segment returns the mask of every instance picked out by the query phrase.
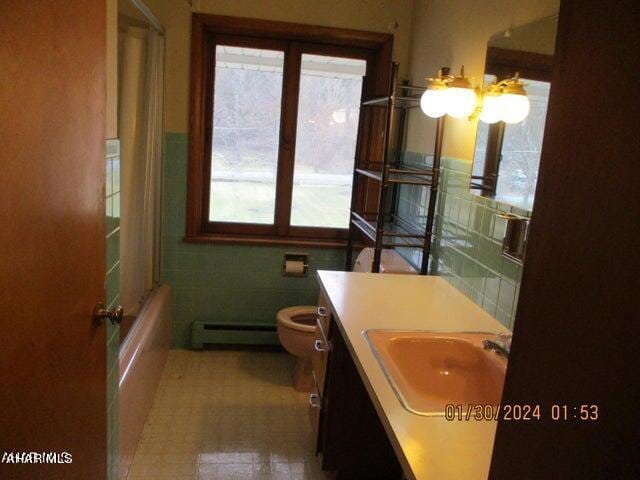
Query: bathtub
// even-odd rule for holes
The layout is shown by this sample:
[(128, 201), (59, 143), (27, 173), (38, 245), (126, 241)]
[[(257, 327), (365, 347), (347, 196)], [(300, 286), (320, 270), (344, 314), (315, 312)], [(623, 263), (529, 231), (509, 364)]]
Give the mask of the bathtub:
[(172, 312), (171, 291), (168, 285), (162, 285), (152, 293), (138, 315), (137, 319), (120, 348), (119, 357), (119, 369), (120, 373), (119, 392), (119, 479), (126, 479), (148, 414), (171, 346), (172, 336)]

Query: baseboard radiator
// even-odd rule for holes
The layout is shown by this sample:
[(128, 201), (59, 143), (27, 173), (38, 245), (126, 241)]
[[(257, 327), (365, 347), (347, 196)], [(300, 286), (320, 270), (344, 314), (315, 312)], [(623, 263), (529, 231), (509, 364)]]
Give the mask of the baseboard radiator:
[(251, 324), (235, 325), (211, 322), (193, 322), (192, 326), (191, 345), (192, 349), (202, 349), (206, 344), (219, 345), (260, 345), (275, 346), (280, 345), (277, 335), (276, 326), (268, 324)]

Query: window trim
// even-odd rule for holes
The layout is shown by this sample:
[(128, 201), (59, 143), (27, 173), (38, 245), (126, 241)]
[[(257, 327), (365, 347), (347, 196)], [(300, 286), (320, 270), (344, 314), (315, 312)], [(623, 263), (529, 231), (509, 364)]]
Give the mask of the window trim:
[[(363, 86), (363, 95), (377, 95), (386, 90), (391, 62), (393, 35), (371, 32), (203, 14), (194, 14), (192, 21), (189, 153), (187, 189), (187, 208), (185, 241), (202, 243), (207, 242), (273, 244), (316, 246), (341, 246), (345, 244), (347, 229), (290, 226), (291, 196), (294, 169), (300, 58), (303, 53), (343, 55), (367, 60), (367, 80)], [(210, 159), (213, 116), (213, 88), (215, 65), (215, 47), (218, 43), (244, 45), (255, 48), (284, 48), (285, 58), (276, 191), (275, 223), (271, 225), (240, 223), (210, 222), (208, 217), (211, 163)], [(361, 203), (367, 196), (365, 191), (357, 193)], [(366, 139), (371, 128), (364, 128), (362, 138)], [(357, 152), (356, 158), (371, 152)], [(373, 124), (376, 118), (371, 118), (367, 123)], [(287, 100), (287, 94), (295, 97)]]

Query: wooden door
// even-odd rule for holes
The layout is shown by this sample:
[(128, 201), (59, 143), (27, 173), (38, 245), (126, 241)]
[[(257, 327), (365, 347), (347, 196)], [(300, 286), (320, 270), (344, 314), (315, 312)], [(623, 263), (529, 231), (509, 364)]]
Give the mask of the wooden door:
[(94, 327), (91, 311), (105, 296), (105, 39), (106, 35), (105, 2), (101, 0), (1, 0), (0, 5), (0, 411), (0, 455), (16, 452), (71, 453), (72, 463), (54, 464), (21, 464), (0, 463), (0, 479), (106, 479), (106, 365), (105, 326)]
[(498, 426), (490, 474), (491, 479), (640, 479), (640, 440), (638, 339), (640, 335), (639, 282), (640, 212), (640, 136), (639, 132), (640, 102), (634, 80), (638, 78), (640, 53), (640, 6), (636, 0), (622, 0), (614, 2), (561, 0), (554, 71), (538, 182), (503, 400), (503, 404), (542, 404), (541, 421), (500, 421)]

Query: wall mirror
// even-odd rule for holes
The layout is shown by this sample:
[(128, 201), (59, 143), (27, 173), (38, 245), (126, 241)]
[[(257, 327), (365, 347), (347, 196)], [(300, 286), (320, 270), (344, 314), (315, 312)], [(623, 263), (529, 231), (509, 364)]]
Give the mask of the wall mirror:
[(557, 15), (494, 34), (488, 42), (483, 82), (485, 86), (518, 75), (523, 83), (530, 105), (529, 113), (523, 120), (516, 123), (497, 122), (488, 124), (480, 120), (478, 124), (470, 188), (473, 193), (512, 205), (528, 212), (532, 210), (536, 185), (547, 110), (557, 26)]

